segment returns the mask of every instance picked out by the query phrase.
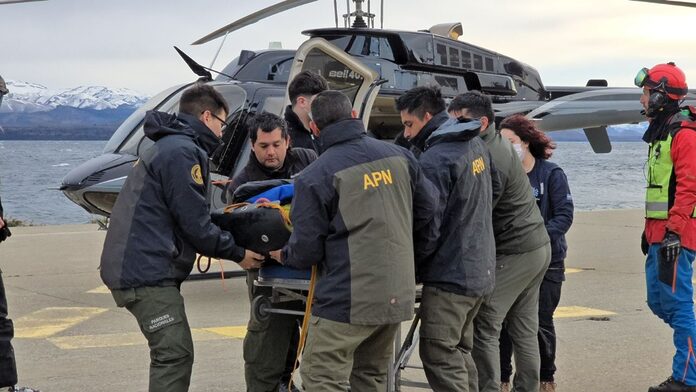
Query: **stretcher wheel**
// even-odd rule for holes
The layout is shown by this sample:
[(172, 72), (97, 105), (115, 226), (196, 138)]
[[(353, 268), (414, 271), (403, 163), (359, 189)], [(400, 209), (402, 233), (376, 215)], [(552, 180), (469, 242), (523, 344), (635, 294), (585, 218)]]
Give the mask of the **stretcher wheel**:
[(254, 298), (251, 303), (251, 316), (253, 321), (258, 323), (262, 323), (267, 321), (270, 319), (271, 313), (267, 311), (273, 308), (269, 298), (265, 296), (261, 295)]

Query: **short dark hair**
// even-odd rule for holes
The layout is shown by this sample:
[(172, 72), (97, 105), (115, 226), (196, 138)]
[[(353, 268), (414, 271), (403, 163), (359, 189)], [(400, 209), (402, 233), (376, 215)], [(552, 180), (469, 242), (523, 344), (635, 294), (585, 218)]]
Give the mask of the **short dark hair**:
[(197, 117), (207, 110), (214, 114), (218, 113), (223, 109), (226, 115), (230, 115), (228, 105), (223, 96), (210, 85), (201, 83), (197, 83), (184, 91), (180, 100), (179, 112), (188, 114)]
[(414, 115), (422, 120), (427, 112), (433, 116), (445, 110), (446, 106), (445, 102), (442, 96), (440, 88), (436, 86), (421, 86), (409, 90), (398, 98), (396, 102), (396, 108), (399, 112), (404, 111)]
[(318, 94), (312, 103), (311, 110), (312, 120), (320, 130), (338, 121), (352, 118), (351, 114), (353, 109), (350, 99), (343, 93), (339, 91), (328, 90)]
[(448, 112), (459, 111), (465, 109), (470, 113), (472, 117), (478, 118), (483, 117), (487, 117), (489, 121), (489, 124), (494, 124), (495, 116), (492, 105), (492, 101), (489, 96), (483, 94), (478, 91), (470, 91), (457, 96), (449, 103)]
[(258, 130), (268, 133), (270, 133), (279, 128), (281, 130), (281, 134), (284, 139), (287, 139), (288, 133), (287, 124), (285, 120), (277, 115), (267, 112), (264, 112), (250, 117), (247, 122), (247, 127), (251, 141), (255, 143), (258, 137)]
[(534, 121), (520, 114), (516, 114), (505, 118), (500, 124), (499, 129), (507, 128), (514, 132), (522, 141), (529, 144), (529, 149), (532, 156), (538, 159), (549, 159), (552, 155), (556, 145), (545, 133), (537, 128)]
[(303, 71), (294, 77), (289, 85), (288, 90), (289, 97), (292, 105), (295, 105), (296, 99), (300, 96), (313, 96), (329, 89), (327, 81), (320, 75), (311, 71)]

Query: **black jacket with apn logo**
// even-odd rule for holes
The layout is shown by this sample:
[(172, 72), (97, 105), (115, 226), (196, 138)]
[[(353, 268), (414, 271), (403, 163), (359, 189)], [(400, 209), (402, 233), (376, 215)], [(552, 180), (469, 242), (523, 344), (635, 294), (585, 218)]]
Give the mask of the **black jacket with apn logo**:
[(361, 119), (347, 119), (335, 123), (323, 129), (318, 140), (321, 156), (295, 178), (295, 196), (291, 212), (293, 231), (288, 244), (283, 250), (284, 263), (295, 268), (306, 268), (317, 263), (320, 270), (312, 313), (316, 316), (339, 322), (363, 325), (377, 325), (401, 322), (412, 318), (415, 295), (415, 264), (425, 260), (432, 254), (437, 240), (439, 224), (435, 218), (437, 190), (424, 176), (414, 156), (407, 149), (367, 137)]
[(196, 253), (238, 261), (244, 258), (244, 249), (235, 244), (230, 233), (222, 230), (211, 222), (207, 197), (207, 188), (209, 173), (208, 156), (220, 145), (217, 137), (197, 118), (184, 114), (175, 115), (152, 111), (147, 114), (145, 122), (145, 134), (156, 143), (143, 153), (134, 166), (119, 194), (113, 210), (101, 258), (100, 271), (102, 279), (109, 289), (122, 289), (146, 286), (177, 285), (187, 278), (192, 269)]
[(431, 180), (439, 190), (438, 216), (442, 217), (441, 234), (436, 251), (430, 262), (426, 263), (419, 276), (424, 285), (434, 286), (446, 291), (473, 297), (479, 297), (492, 292), (495, 280), (496, 253), (492, 219), (492, 208), (495, 183), (492, 178), (491, 155), (484, 141), (478, 136), (481, 125), (479, 121), (471, 121), (463, 124), (454, 118), (444, 123), (427, 137), (419, 161), (427, 178)]

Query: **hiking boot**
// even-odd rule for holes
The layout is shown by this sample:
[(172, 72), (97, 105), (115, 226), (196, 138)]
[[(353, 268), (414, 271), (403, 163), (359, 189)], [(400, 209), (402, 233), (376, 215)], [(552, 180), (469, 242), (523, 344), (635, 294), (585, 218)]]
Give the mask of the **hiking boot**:
[(555, 392), (556, 390), (556, 385), (557, 384), (552, 381), (541, 381), (540, 388), (540, 392)]
[(511, 386), (509, 382), (501, 382), (500, 385), (500, 392), (510, 392), (511, 390)]
[(294, 385), (292, 387), (288, 388), (288, 385), (284, 383), (282, 383), (279, 388), (278, 392), (300, 392), (299, 388), (298, 390)]
[(696, 392), (696, 386), (689, 386), (677, 380), (670, 376), (668, 379), (657, 386), (650, 387), (647, 392)]

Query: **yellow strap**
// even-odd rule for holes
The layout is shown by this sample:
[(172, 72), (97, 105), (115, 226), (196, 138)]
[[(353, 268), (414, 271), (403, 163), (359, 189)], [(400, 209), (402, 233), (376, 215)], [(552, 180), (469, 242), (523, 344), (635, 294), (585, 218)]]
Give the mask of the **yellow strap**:
[(310, 318), (313, 300), (317, 273), (317, 264), (312, 266), (309, 289), (307, 297), (305, 312), (301, 330), (300, 341), (299, 341), (296, 359), (293, 368), (288, 388), (291, 389), (293, 384), (295, 372), (298, 368), (299, 362), (302, 356), (307, 336), (309, 320)]

